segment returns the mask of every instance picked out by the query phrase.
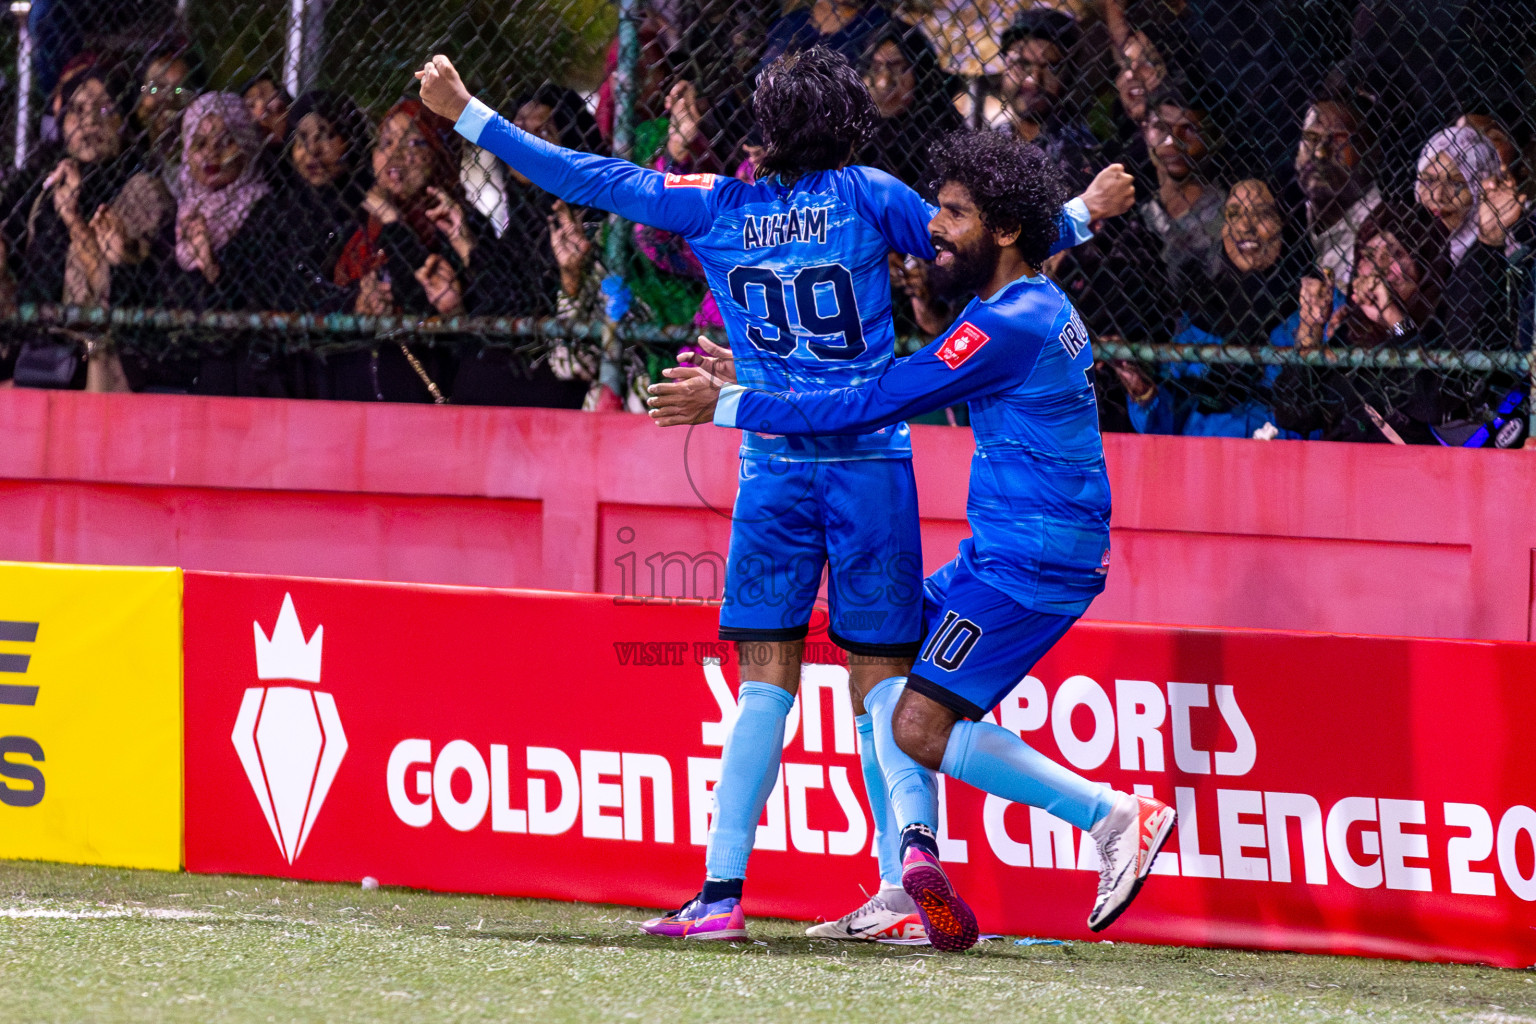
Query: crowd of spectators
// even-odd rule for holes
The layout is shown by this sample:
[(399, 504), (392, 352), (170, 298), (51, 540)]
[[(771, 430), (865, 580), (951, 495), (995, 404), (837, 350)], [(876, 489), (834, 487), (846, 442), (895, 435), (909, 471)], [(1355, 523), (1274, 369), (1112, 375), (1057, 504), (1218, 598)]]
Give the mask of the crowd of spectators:
[[(965, 124), (1011, 133), (1046, 150), (1073, 189), (1116, 161), (1137, 179), (1138, 206), (1047, 266), (1102, 343), (1270, 346), (1345, 353), (1392, 348), (1490, 352), (1530, 349), (1535, 221), (1528, 198), (1533, 25), (1512, 0), (912, 0), (816, 0), (787, 11), (767, 0), (652, 0), (642, 7), (632, 159), (664, 171), (754, 177), (762, 151), (749, 108), (754, 71), (782, 54), (818, 44), (841, 52), (863, 72), (881, 119), (857, 159), (924, 188), (928, 143)], [(628, 266), (603, 266), (606, 217), (565, 205), (458, 139), (450, 126), (407, 96), (375, 118), (336, 91), (289, 96), (271, 74), (212, 84), (192, 46), (181, 43), (126, 58), (89, 50), (66, 61), (44, 109), (40, 148), (0, 186), (0, 313), (23, 303), (415, 316), (510, 315), (594, 322), (605, 316), (710, 329), (721, 323), (698, 263), (682, 239), (635, 225)], [(259, 331), (199, 335), (194, 344), (128, 344), (130, 336), (38, 327), (13, 336), (0, 370), (20, 385), (377, 400), (639, 409), (639, 391), (668, 355), (578, 343), (521, 345), (494, 338), (385, 339), (296, 353)], [(1163, 433), (1512, 446), (1523, 441), (1523, 376), (1510, 370), (1160, 362), (1106, 359), (1095, 372), (1105, 429)], [(602, 153), (612, 146), (614, 98), (608, 81), (589, 99), (556, 84), (499, 100), (521, 128), (564, 146)], [(899, 333), (920, 339), (943, 332), (953, 313), (928, 297), (924, 264), (891, 257)]]

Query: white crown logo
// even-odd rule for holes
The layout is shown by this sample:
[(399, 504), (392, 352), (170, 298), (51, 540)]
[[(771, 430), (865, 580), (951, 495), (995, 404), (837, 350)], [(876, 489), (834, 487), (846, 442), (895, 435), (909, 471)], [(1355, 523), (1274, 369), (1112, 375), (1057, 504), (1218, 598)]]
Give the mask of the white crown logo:
[[(294, 686), (261, 686), (246, 688), (231, 739), (274, 838), (289, 865), (301, 854), (349, 746), (332, 694)], [(292, 681), (320, 683), (323, 627), (319, 625), (306, 643), (290, 593), (286, 594), (270, 640), (257, 622), (254, 627), (258, 679)]]
[(280, 679), (319, 683), (321, 678), (323, 626), (317, 626), (311, 638), (306, 643), (290, 594), (285, 594), (283, 605), (270, 639), (266, 636), (258, 622), (253, 622), (257, 665), (257, 678), (263, 680)]

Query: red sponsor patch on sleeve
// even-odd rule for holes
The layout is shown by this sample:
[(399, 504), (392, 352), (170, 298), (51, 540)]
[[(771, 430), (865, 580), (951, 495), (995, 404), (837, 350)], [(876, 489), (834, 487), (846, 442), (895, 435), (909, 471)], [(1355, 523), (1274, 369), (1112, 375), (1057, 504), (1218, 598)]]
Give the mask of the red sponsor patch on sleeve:
[(960, 324), (952, 333), (936, 355), (951, 369), (957, 369), (962, 365), (990, 340), (990, 336), (968, 321)]
[(712, 190), (715, 180), (715, 175), (707, 173), (701, 173), (679, 174), (669, 173), (665, 175), (664, 188), (693, 188), (705, 190)]

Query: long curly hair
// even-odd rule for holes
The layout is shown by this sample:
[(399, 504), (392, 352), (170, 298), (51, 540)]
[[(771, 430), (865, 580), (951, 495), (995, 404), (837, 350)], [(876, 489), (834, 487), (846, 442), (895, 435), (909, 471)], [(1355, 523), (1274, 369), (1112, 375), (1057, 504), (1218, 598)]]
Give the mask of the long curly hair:
[(988, 231), (1020, 232), (1015, 244), (1023, 261), (1037, 268), (1046, 261), (1060, 232), (1060, 211), (1067, 194), (1057, 167), (1040, 148), (995, 131), (961, 130), (942, 137), (931, 146), (929, 157), (932, 173), (930, 189), (935, 196), (944, 184), (959, 184), (967, 189)]
[(753, 108), (766, 150), (760, 175), (776, 174), (787, 183), (805, 174), (840, 167), (865, 143), (879, 115), (861, 77), (843, 56), (821, 45), (776, 59), (759, 75), (753, 98)]

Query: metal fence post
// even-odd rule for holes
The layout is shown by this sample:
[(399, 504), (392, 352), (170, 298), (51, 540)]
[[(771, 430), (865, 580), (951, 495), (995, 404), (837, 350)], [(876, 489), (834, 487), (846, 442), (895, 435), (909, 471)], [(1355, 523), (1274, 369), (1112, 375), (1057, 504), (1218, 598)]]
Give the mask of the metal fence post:
[[(1527, 368), (1528, 390), (1526, 398), (1528, 413), (1527, 432), (1523, 447), (1536, 447), (1536, 404), (1536, 258), (1527, 262), (1526, 274), (1529, 293), (1525, 299), (1529, 304), (1528, 312), (1530, 316), (1530, 348), (1527, 353), (1529, 363)], [(1520, 319), (1517, 314), (1517, 326)]]
[(18, 169), (24, 165), (28, 156), (31, 88), (32, 80), (32, 40), (28, 22), (32, 4), (27, 0), (9, 4), (10, 12), (16, 20), (18, 33), (17, 64), (16, 123), (13, 166)]
[[(622, 159), (631, 159), (633, 154), (634, 102), (635, 72), (639, 56), (638, 36), (635, 20), (636, 0), (618, 0), (618, 48), (616, 66), (611, 80), (614, 109), (613, 138), (613, 156)], [(615, 216), (611, 222), (605, 255), (609, 273), (622, 275), (627, 266), (629, 223)]]
[(324, 52), (323, 29), (327, 0), (290, 0), (283, 69), (283, 87), (290, 96), (297, 97), (314, 83)]
[[(633, 127), (635, 70), (638, 62), (638, 35), (634, 19), (636, 0), (617, 0), (618, 10), (617, 58), (611, 81), (611, 88), (614, 111), (613, 134), (613, 155), (620, 159), (630, 159), (633, 154)], [(603, 356), (599, 379), (614, 391), (621, 403), (625, 401), (624, 344), (619, 336), (617, 322), (611, 311), (604, 319)], [(628, 268), (630, 222), (614, 214), (610, 219), (604, 258), (609, 275), (622, 279)]]

